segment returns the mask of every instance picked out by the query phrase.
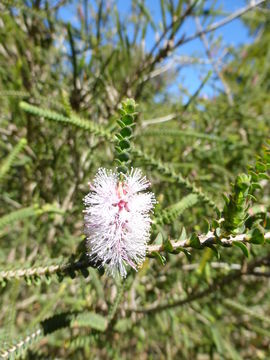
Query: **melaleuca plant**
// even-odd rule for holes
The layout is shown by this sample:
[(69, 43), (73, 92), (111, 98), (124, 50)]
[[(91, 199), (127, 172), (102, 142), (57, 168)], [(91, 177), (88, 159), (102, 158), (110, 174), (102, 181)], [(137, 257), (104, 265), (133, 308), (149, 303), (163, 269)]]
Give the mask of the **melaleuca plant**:
[[(268, 2), (263, 0), (248, 2), (233, 12), (230, 2), (222, 11), (222, 1), (132, 1), (68, 0), (40, 1), (2, 0), (0, 4), (0, 344), (0, 359), (185, 359), (269, 359), (269, 270), (270, 266), (269, 165), (269, 148), (263, 148), (269, 133), (270, 15)], [(236, 18), (255, 37), (233, 47), (222, 36), (225, 23), (235, 33), (231, 22)]]

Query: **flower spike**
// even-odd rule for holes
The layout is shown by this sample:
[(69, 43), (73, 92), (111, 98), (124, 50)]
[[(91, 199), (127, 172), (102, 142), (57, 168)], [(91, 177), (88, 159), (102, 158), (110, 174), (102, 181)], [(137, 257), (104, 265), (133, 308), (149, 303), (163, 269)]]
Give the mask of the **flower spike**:
[(146, 251), (146, 245), (149, 239), (151, 222), (150, 214), (156, 201), (153, 193), (147, 192), (142, 192), (151, 185), (138, 169), (132, 169), (126, 174), (114, 172), (113, 171), (100, 168), (97, 173), (92, 184), (90, 186), (90, 192), (84, 199), (84, 203), (86, 207), (85, 214), (85, 230), (87, 237), (87, 245), (91, 259), (102, 263), (110, 274), (115, 276), (119, 273), (121, 277), (126, 277), (127, 273), (127, 267), (129, 266), (136, 270), (140, 267), (145, 259)]

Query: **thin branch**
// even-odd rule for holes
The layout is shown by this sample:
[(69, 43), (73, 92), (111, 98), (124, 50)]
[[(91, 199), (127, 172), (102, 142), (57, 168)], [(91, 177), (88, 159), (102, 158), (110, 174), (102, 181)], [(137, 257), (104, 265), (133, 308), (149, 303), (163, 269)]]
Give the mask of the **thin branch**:
[[(209, 59), (202, 59), (194, 57), (186, 56), (178, 56), (176, 55), (168, 62), (163, 66), (161, 66), (143, 77), (141, 81), (141, 82), (145, 82), (170, 70), (175, 66), (178, 64), (182, 66), (197, 65), (211, 65), (211, 63)], [(226, 54), (226, 53), (216, 60), (216, 65), (222, 64), (222, 60), (221, 60)]]
[[(171, 52), (180, 46), (197, 38), (207, 33), (212, 32), (225, 25), (236, 19), (244, 14), (250, 10), (264, 3), (267, 0), (258, 0), (238, 10), (226, 17), (220, 21), (216, 22), (202, 30), (197, 32), (190, 36), (182, 35), (180, 39), (173, 45), (171, 40), (167, 42), (164, 47), (160, 48), (158, 54), (154, 57), (152, 61), (149, 62), (150, 59), (147, 58), (145, 63), (143, 67), (136, 73), (134, 80), (128, 85), (130, 86), (139, 79), (141, 74), (149, 67), (151, 73), (154, 69), (155, 65), (165, 58)], [(145, 81), (141, 82), (135, 94), (135, 98), (137, 98), (141, 92), (145, 82), (149, 79), (145, 76)], [(190, 14), (192, 9), (189, 6), (189, 11), (184, 15), (187, 16)], [(196, 4), (196, 2), (193, 3)]]
[[(201, 247), (209, 246), (214, 245), (219, 243), (224, 246), (232, 246), (233, 242), (243, 242), (241, 243), (249, 242), (248, 237), (247, 239), (247, 234), (240, 234), (235, 236), (231, 236), (227, 238), (219, 239), (217, 239), (217, 238), (213, 232), (208, 232), (205, 236), (205, 234), (198, 236), (200, 243)], [(172, 246), (174, 251), (183, 248), (190, 248), (190, 240), (188, 237), (187, 239), (179, 241), (171, 241)], [(164, 251), (164, 245), (160, 244), (162, 245), (148, 245), (147, 247), (147, 251), (149, 255), (153, 252), (160, 252)], [(270, 239), (270, 232), (268, 232), (264, 234), (265, 241)]]
[(196, 16), (195, 19), (196, 26), (198, 31), (202, 33), (201, 34), (200, 37), (204, 46), (205, 50), (210, 62), (212, 65), (214, 70), (218, 76), (224, 87), (225, 92), (227, 96), (229, 103), (232, 107), (233, 103), (233, 99), (231, 91), (229, 86), (223, 76), (222, 72), (220, 71), (218, 66), (211, 53), (210, 45), (209, 44), (206, 35), (203, 31), (203, 29), (200, 20), (198, 16)]
[[(121, 95), (120, 100), (127, 91), (129, 89), (127, 88), (132, 86), (137, 80), (141, 78), (141, 76), (145, 71), (149, 69), (150, 74), (154, 69), (155, 65), (161, 61), (162, 59), (166, 58), (173, 48), (174, 38), (176, 34), (180, 29), (186, 18), (191, 15), (193, 10), (198, 2), (198, 0), (195, 0), (192, 4), (188, 5), (184, 12), (178, 17), (173, 18), (172, 23), (166, 28), (161, 36), (155, 44), (143, 63), (141, 67), (136, 71), (134, 79), (127, 85), (127, 87)], [(147, 79), (139, 83), (139, 85), (136, 90), (134, 98), (137, 98), (141, 93)], [(164, 46), (160, 48), (155, 56), (153, 56), (155, 51), (158, 47), (163, 39), (164, 39), (166, 35), (171, 29), (171, 33), (166, 41)]]
[(153, 119), (146, 120), (142, 122), (142, 127), (145, 127), (149, 125), (162, 123), (165, 122), (169, 121), (176, 118), (177, 116), (177, 114), (175, 113), (174, 113), (161, 117)]
[(67, 276), (73, 276), (76, 271), (83, 271), (90, 267), (96, 268), (100, 268), (101, 264), (100, 262), (94, 262), (90, 260), (86, 255), (85, 257), (81, 259), (74, 262), (69, 262), (64, 264), (58, 263), (55, 260), (55, 264), (51, 264), (46, 266), (35, 266), (30, 267), (30, 266), (24, 268), (1, 270), (0, 273), (0, 281), (4, 280), (9, 281), (14, 279), (46, 276), (50, 276), (54, 274), (58, 274), (62, 277)]
[(206, 33), (212, 32), (238, 18), (247, 12), (256, 7), (264, 3), (267, 0), (259, 0), (253, 2), (246, 6), (238, 10), (226, 17), (220, 21), (216, 22), (209, 26), (204, 29), (205, 30), (198, 31), (192, 35), (179, 39), (179, 41), (174, 45), (173, 49), (177, 48), (180, 45), (182, 45), (195, 39), (203, 34), (208, 34)]
[[(167, 33), (171, 30), (173, 30), (171, 34), (170, 35), (169, 40), (172, 40), (174, 35), (179, 29), (183, 21), (192, 11), (196, 5), (198, 1), (199, 0), (195, 0), (192, 4), (191, 2), (183, 14), (179, 17), (173, 17), (172, 21), (164, 30), (162, 34), (158, 39), (150, 51), (147, 57), (146, 62), (151, 59), (155, 51), (161, 43), (165, 38)], [(169, 43), (168, 41), (167, 44)]]
[(12, 359), (17, 355), (22, 355), (23, 351), (31, 344), (39, 340), (42, 333), (42, 329), (37, 329), (25, 338), (14, 344), (9, 348), (7, 349), (1, 349), (0, 352), (1, 359)]

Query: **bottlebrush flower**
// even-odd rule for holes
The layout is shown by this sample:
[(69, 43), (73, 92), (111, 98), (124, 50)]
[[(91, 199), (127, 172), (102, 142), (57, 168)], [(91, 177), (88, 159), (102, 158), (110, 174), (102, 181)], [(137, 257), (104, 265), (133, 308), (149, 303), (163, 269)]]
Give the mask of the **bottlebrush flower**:
[(89, 255), (92, 259), (100, 262), (106, 267), (107, 271), (114, 276), (118, 273), (124, 278), (127, 273), (126, 267), (129, 266), (136, 270), (142, 264), (145, 259), (146, 251), (146, 245), (149, 239), (151, 222), (150, 213), (156, 203), (154, 194), (149, 192), (141, 192), (148, 188), (150, 184), (138, 169), (133, 169), (127, 174), (119, 174), (115, 172), (101, 168), (98, 171), (93, 181), (90, 185), (90, 192), (84, 199), (84, 203), (86, 207), (84, 219), (85, 219), (85, 230), (87, 237), (87, 245), (89, 249)]

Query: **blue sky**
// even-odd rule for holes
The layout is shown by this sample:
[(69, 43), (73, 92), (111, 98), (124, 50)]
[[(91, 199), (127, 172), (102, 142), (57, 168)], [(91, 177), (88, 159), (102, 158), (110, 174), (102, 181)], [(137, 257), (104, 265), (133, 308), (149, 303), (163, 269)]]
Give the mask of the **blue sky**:
[[(222, 37), (221, 47), (217, 52), (217, 57), (223, 53), (224, 49), (230, 46), (234, 47), (251, 41), (247, 31), (247, 30), (239, 18), (222, 27), (215, 32), (215, 37)], [(180, 71), (170, 91), (175, 94), (179, 94), (179, 84), (186, 87), (191, 94), (197, 89), (204, 77), (211, 68), (211, 65), (195, 65), (190, 66), (184, 66)], [(204, 48), (200, 40), (201, 39), (196, 39), (178, 48), (175, 54), (182, 56), (186, 56), (199, 55), (202, 59), (207, 59)], [(246, 0), (217, 0), (215, 8), (224, 10), (224, 16), (246, 5)], [(146, 0), (145, 2), (152, 16), (155, 23), (158, 24), (161, 20), (161, 12), (158, 0)], [(117, 0), (117, 5), (121, 15), (124, 17), (129, 11), (131, 4), (131, 0)], [(146, 38), (146, 49), (150, 49), (155, 41), (155, 34), (153, 30), (149, 29)], [(61, 15), (65, 20), (72, 18), (74, 22), (74, 7), (70, 6), (62, 11)], [(195, 23), (191, 20), (186, 22), (186, 24), (181, 31), (190, 34), (196, 32)], [(211, 96), (214, 95), (210, 81), (203, 89), (202, 94)], [(214, 2), (212, 0), (206, 0), (206, 7)], [(223, 17), (220, 17), (215, 20), (221, 19)], [(222, 89), (221, 84), (219, 84)]]
[[(174, 84), (171, 88), (171, 92), (178, 94), (179, 85), (186, 86), (190, 93), (194, 93), (200, 85), (203, 78), (212, 67), (211, 65), (193, 66), (186, 66), (182, 68)], [(240, 19), (236, 19), (214, 32), (216, 37), (222, 36), (222, 45), (219, 53), (222, 53), (223, 49), (228, 46), (232, 46), (234, 47), (251, 41), (248, 35), (247, 30)], [(180, 47), (176, 52), (177, 55), (186, 56), (198, 55), (205, 59), (207, 59), (204, 48), (200, 39), (196, 39)], [(222, 9), (225, 13), (229, 14), (246, 5), (246, 1), (242, 0), (218, 0), (216, 3), (216, 9)], [(156, 24), (161, 21), (161, 12), (160, 10), (159, 1), (153, 0), (146, 0), (147, 5)], [(189, 20), (183, 28), (183, 32), (190, 34), (196, 33), (196, 27), (194, 21)], [(123, 13), (128, 12), (130, 5), (130, 1), (124, 0), (118, 0), (118, 7)], [(146, 40), (146, 48), (150, 48), (155, 39), (155, 35), (153, 31), (149, 31)], [(212, 86), (209, 84), (204, 87), (202, 93), (210, 96), (214, 95)], [(206, 2), (206, 6), (214, 2), (210, 0)], [(222, 84), (217, 83), (222, 89)], [(216, 78), (214, 73), (212, 78)]]

